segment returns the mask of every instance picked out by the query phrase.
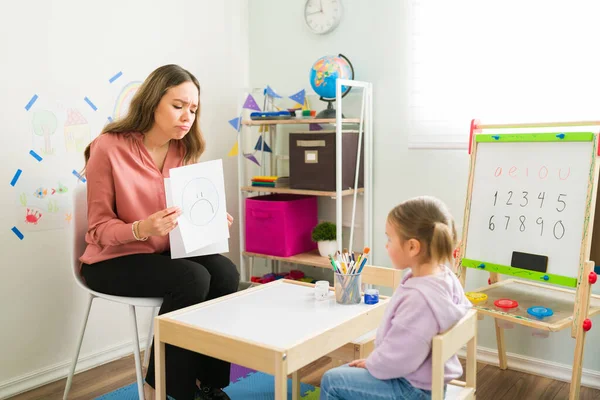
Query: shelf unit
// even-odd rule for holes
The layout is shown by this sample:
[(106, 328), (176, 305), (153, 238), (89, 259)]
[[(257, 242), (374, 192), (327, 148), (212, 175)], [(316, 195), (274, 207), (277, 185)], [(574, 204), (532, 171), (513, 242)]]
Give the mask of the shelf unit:
[[(319, 255), (317, 251), (299, 254), (289, 257), (278, 257), (245, 251), (245, 198), (253, 194), (296, 194), (329, 197), (336, 201), (337, 246), (340, 251), (345, 247), (342, 241), (342, 197), (353, 196), (349, 244), (353, 242), (356, 211), (356, 201), (359, 194), (363, 197), (364, 243), (372, 243), (372, 147), (373, 130), (372, 105), (372, 83), (359, 81), (336, 79), (336, 118), (327, 119), (319, 118), (297, 118), (274, 120), (260, 120), (242, 119), (238, 138), (238, 185), (240, 225), (240, 247), (241, 251), (240, 268), (242, 281), (249, 281), (252, 274), (254, 258), (260, 258), (270, 260), (276, 263), (285, 262), (302, 265), (331, 269), (328, 259)], [(335, 124), (336, 144), (336, 191), (301, 190), (282, 187), (276, 188), (247, 186), (250, 178), (246, 176), (246, 159), (243, 154), (245, 138), (253, 127), (267, 126), (272, 154), (269, 166), (265, 165), (263, 151), (261, 159), (261, 175), (277, 175), (276, 159), (281, 156), (276, 154), (276, 138), (278, 134), (276, 128), (280, 125), (301, 125), (303, 124)], [(364, 168), (364, 188), (357, 188), (358, 175), (356, 175), (354, 188), (342, 189), (342, 177), (341, 168), (343, 160), (342, 147), (342, 131), (350, 125), (359, 131), (358, 168)], [(362, 89), (360, 118), (343, 118), (342, 86)], [(360, 158), (361, 144), (364, 145), (364, 159)], [(261, 133), (262, 143), (265, 143), (265, 132)], [(269, 102), (272, 110), (272, 98)]]

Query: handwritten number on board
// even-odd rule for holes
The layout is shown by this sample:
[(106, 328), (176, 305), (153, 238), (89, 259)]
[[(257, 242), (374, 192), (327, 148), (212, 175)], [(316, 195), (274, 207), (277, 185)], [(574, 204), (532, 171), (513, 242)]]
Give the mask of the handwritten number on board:
[(542, 200), (541, 201), (540, 206), (540, 208), (542, 208), (545, 196), (545, 192), (541, 192), (540, 194), (539, 192), (538, 199)]
[(526, 228), (525, 229), (525, 224), (526, 217), (523, 215), (522, 214), (519, 218), (520, 222), (521, 220), (521, 226), (520, 224), (519, 230), (522, 232), (524, 232)]
[(560, 198), (562, 197), (560, 196), (566, 196), (566, 194), (559, 194), (557, 201), (563, 205), (562, 209), (557, 208), (555, 209), (559, 212), (565, 211), (564, 210), (566, 207), (566, 202)]
[(559, 240), (563, 237), (565, 233), (565, 229), (564, 225), (561, 220), (560, 220), (555, 223), (553, 231), (555, 238)]
[(523, 207), (527, 206), (528, 202), (529, 202), (527, 197), (528, 193), (527, 191), (523, 191), (522, 194), (523, 192), (523, 200), (525, 200), (525, 204), (520, 204), (521, 207)]
[(537, 224), (540, 225), (541, 233), (540, 231), (540, 236), (544, 235), (543, 234), (543, 221), (542, 217), (539, 217), (536, 221)]

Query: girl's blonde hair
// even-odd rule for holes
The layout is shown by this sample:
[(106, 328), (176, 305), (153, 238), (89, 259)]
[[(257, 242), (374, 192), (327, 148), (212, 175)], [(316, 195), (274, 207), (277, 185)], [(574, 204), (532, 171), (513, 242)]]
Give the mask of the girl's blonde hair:
[[(182, 140), (185, 150), (183, 162), (184, 165), (196, 162), (204, 151), (205, 147), (205, 141), (199, 125), (200, 107), (200, 85), (195, 76), (178, 65), (170, 64), (159, 67), (150, 74), (137, 91), (131, 101), (128, 113), (122, 118), (107, 124), (101, 133), (114, 133), (119, 134), (135, 132), (145, 133), (151, 129), (154, 123), (154, 113), (160, 101), (168, 89), (189, 81), (193, 83), (198, 89), (199, 96), (198, 101), (198, 109), (195, 114), (195, 118), (189, 131)], [(90, 144), (84, 151), (85, 164), (86, 166), (90, 156)]]
[(425, 196), (410, 199), (400, 204), (390, 211), (388, 218), (389, 223), (394, 226), (399, 237), (403, 240), (415, 239), (419, 241), (425, 250), (423, 262), (434, 262), (439, 263), (452, 262), (457, 236), (454, 220), (444, 203), (433, 197)]

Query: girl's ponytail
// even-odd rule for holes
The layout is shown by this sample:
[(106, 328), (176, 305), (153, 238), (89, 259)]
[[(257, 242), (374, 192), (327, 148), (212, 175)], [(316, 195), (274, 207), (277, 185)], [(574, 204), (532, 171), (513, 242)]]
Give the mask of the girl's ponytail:
[(449, 226), (447, 224), (440, 222), (435, 222), (430, 246), (431, 258), (434, 262), (442, 263), (451, 262), (455, 245), (453, 236)]

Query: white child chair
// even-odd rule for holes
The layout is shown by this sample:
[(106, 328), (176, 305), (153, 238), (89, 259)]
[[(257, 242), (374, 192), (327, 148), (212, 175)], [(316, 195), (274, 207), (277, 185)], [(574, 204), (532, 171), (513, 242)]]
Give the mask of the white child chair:
[(447, 360), (454, 355), (465, 345), (467, 346), (466, 367), (466, 382), (454, 380), (447, 385), (446, 400), (453, 400), (457, 399), (466, 400), (476, 399), (476, 377), (477, 367), (476, 352), (477, 330), (477, 311), (474, 309), (470, 309), (465, 316), (452, 327), (445, 332), (434, 337), (432, 343), (432, 400), (440, 400), (444, 399), (443, 389), (444, 381), (444, 366)]
[(145, 353), (144, 366), (148, 363), (153, 334), (153, 320), (162, 303), (163, 298), (149, 298), (114, 296), (92, 291), (86, 284), (80, 274), (80, 263), (79, 259), (86, 247), (85, 236), (88, 227), (87, 220), (87, 208), (86, 185), (80, 183), (75, 187), (73, 202), (73, 221), (72, 240), (73, 245), (72, 264), (71, 268), (77, 285), (88, 293), (87, 305), (80, 334), (76, 345), (75, 352), (65, 388), (63, 399), (66, 400), (70, 389), (85, 331), (93, 300), (99, 298), (128, 305), (133, 336), (133, 347), (139, 396), (140, 400), (144, 398), (142, 368), (140, 357), (139, 342), (135, 307), (149, 307), (153, 308), (152, 318), (150, 322), (150, 329)]

